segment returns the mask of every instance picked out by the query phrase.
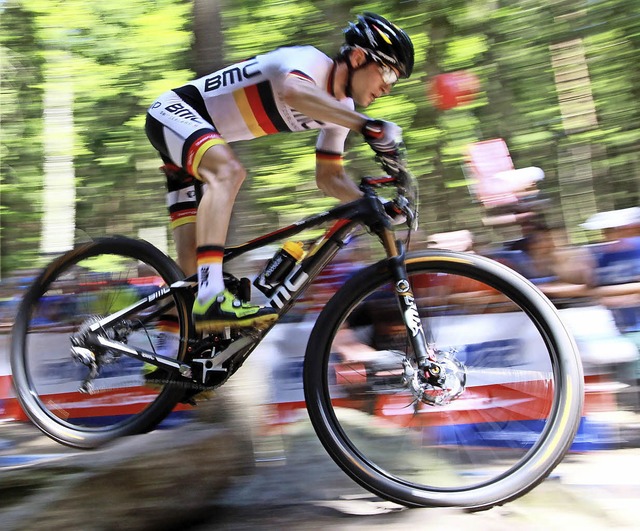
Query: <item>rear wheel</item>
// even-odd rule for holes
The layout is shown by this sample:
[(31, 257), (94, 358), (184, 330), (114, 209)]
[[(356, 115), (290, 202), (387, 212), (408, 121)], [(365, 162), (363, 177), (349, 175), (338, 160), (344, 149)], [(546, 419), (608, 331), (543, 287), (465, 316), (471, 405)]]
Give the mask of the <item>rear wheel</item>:
[(448, 392), (461, 395), (449, 402), (442, 390), (428, 386), (415, 367), (397, 302), (393, 280), (384, 262), (371, 266), (352, 277), (326, 306), (312, 331), (305, 359), (304, 376), (305, 394), (310, 417), (318, 436), (333, 459), (362, 486), (391, 501), (410, 506), (455, 506), (481, 510), (514, 499), (540, 483), (566, 454), (578, 427), (582, 407), (583, 373), (575, 345), (551, 303), (534, 286), (508, 268), (482, 257), (439, 251), (410, 254), (405, 261), (422, 326), (445, 371)]
[[(85, 243), (55, 260), (36, 280), (25, 295), (19, 308), (12, 334), (11, 359), (13, 379), (19, 401), (26, 414), (44, 433), (64, 444), (80, 448), (93, 448), (117, 437), (144, 432), (153, 428), (169, 414), (184, 393), (170, 377), (151, 378), (147, 375), (152, 369), (136, 359), (107, 349), (93, 351), (100, 371), (91, 382), (91, 390), (88, 394), (80, 389), (90, 369), (71, 355), (71, 337), (87, 328), (98, 319), (123, 309), (160, 288), (183, 278), (183, 274), (173, 261), (147, 242), (120, 237), (112, 237)], [(181, 339), (173, 350), (162, 354), (180, 359), (185, 357), (190, 309), (181, 292), (174, 291), (169, 297), (159, 299), (127, 316), (112, 327), (98, 331), (103, 337), (154, 353), (158, 347), (164, 315), (176, 317)]]

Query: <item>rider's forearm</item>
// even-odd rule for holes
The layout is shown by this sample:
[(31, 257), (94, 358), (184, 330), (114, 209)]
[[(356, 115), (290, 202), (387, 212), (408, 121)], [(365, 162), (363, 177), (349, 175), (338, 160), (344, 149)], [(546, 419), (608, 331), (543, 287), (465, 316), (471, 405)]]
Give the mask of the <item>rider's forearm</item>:
[(330, 175), (326, 173), (319, 172), (316, 177), (316, 181), (319, 189), (328, 196), (338, 199), (342, 202), (354, 201), (362, 196), (362, 192), (354, 182), (343, 172)]
[(287, 104), (307, 116), (316, 120), (336, 124), (357, 132), (361, 131), (368, 117), (347, 107), (330, 95), (307, 81), (290, 78), (285, 82), (284, 97)]

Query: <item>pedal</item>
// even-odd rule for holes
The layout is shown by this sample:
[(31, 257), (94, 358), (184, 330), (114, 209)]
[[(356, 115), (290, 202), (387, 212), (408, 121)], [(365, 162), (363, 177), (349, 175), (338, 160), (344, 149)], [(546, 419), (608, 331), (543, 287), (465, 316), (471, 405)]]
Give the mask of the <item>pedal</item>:
[(243, 302), (251, 302), (251, 280), (245, 277), (239, 279), (230, 273), (223, 272), (223, 279), (225, 287), (238, 298)]

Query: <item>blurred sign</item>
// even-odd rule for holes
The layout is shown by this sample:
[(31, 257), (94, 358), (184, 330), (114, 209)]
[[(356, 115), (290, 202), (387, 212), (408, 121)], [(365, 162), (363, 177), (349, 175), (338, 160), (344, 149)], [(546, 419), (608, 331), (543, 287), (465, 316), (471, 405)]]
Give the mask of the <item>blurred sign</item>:
[(544, 173), (540, 168), (534, 167), (515, 169), (507, 146), (504, 140), (500, 138), (473, 143), (468, 146), (468, 160), (467, 167), (470, 171), (473, 182), (472, 191), (485, 206), (490, 208), (503, 205), (514, 204), (519, 201), (519, 194), (534, 187), (536, 183), (544, 178)]
[[(491, 407), (499, 409), (504, 422), (514, 422), (515, 432), (505, 430), (503, 434), (511, 433), (513, 441), (518, 437), (517, 428), (520, 422), (539, 422), (545, 415), (544, 407), (550, 406), (545, 399), (544, 380), (536, 381), (527, 380), (526, 375), (541, 369), (542, 365), (539, 355), (542, 349), (539, 334), (522, 314), (501, 314), (471, 316), (445, 316), (437, 325), (442, 348), (457, 347), (459, 359), (469, 367), (481, 369), (475, 371), (463, 396), (442, 409), (426, 407), (421, 412), (421, 421), (431, 426), (446, 422), (439, 417), (455, 410), (459, 422), (475, 433), (483, 422), (483, 408)], [(274, 409), (274, 424), (293, 422), (305, 417), (305, 403), (302, 378), (304, 350), (313, 322), (306, 322), (281, 326), (270, 344), (268, 362), (271, 368), (270, 399)], [(614, 364), (632, 361), (639, 357), (634, 344), (618, 332), (610, 311), (600, 306), (560, 309), (563, 321), (576, 338), (582, 360), (592, 377), (605, 372)], [(398, 422), (415, 412), (406, 406), (406, 398), (396, 393), (388, 395), (382, 392), (377, 396), (380, 414)], [(591, 413), (601, 406), (603, 391), (591, 387), (586, 396), (584, 425), (580, 437), (592, 437), (594, 428), (586, 428)], [(512, 418), (514, 403), (521, 403), (520, 418)], [(516, 367), (518, 370), (492, 371), (482, 368)], [(337, 364), (335, 370), (338, 383), (344, 368)], [(615, 401), (608, 401), (607, 411), (615, 410)], [(336, 393), (348, 408), (349, 398)], [(512, 337), (512, 330), (518, 330), (518, 340)], [(496, 396), (500, 396), (504, 403), (496, 404)], [(538, 397), (535, 401), (530, 400), (533, 392)], [(362, 375), (367, 374), (367, 370), (360, 370)], [(487, 436), (480, 437), (487, 443)], [(519, 381), (514, 375), (522, 375)]]

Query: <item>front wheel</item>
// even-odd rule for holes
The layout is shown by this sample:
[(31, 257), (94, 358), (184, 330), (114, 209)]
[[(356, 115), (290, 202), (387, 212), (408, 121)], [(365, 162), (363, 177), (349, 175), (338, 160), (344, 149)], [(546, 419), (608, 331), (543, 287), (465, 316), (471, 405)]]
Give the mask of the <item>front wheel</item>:
[[(111, 237), (82, 244), (57, 259), (43, 271), (25, 294), (18, 311), (12, 333), (11, 360), (13, 381), (20, 404), (27, 415), (42, 431), (60, 443), (83, 449), (95, 448), (114, 438), (144, 432), (153, 428), (169, 414), (184, 393), (170, 376), (154, 377), (153, 368), (118, 351), (103, 349), (92, 352), (99, 370), (90, 381), (90, 390), (84, 387), (91, 369), (73, 354), (73, 339), (98, 320), (130, 307), (148, 295), (183, 278), (182, 272), (172, 260), (148, 243), (121, 237)], [(181, 292), (175, 290), (167, 297), (154, 299), (150, 304), (143, 304), (98, 332), (104, 338), (153, 353), (160, 347), (161, 333), (172, 327), (184, 339), (163, 355), (180, 359), (185, 357), (190, 309)]]
[(324, 447), (342, 469), (365, 488), (386, 499), (408, 506), (454, 506), (477, 510), (502, 504), (523, 494), (541, 482), (562, 459), (572, 442), (580, 420), (583, 397), (583, 372), (575, 345), (551, 303), (529, 282), (503, 265), (479, 256), (436, 250), (407, 255), (406, 265), (419, 317), (427, 338), (459, 396), (450, 396), (416, 377), (416, 368), (397, 300), (393, 279), (384, 261), (364, 269), (349, 280), (324, 308), (311, 334), (305, 358), (304, 375), (305, 395), (310, 418)]

